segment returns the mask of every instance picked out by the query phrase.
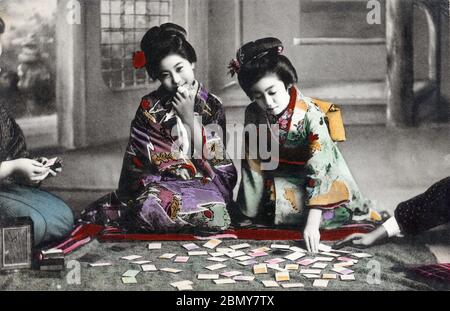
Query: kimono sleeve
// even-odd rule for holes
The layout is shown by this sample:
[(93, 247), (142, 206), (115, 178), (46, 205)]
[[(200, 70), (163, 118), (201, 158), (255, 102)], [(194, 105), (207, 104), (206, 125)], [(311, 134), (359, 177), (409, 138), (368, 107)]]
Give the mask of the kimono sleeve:
[(335, 144), (330, 137), (323, 113), (315, 106), (309, 106), (305, 118), (305, 126), (307, 143), (309, 147), (310, 157), (306, 164), (306, 192), (307, 196), (306, 205), (311, 208), (328, 209), (332, 209), (337, 207), (343, 203), (350, 201), (350, 192), (348, 187), (340, 175), (337, 160), (337, 152)]

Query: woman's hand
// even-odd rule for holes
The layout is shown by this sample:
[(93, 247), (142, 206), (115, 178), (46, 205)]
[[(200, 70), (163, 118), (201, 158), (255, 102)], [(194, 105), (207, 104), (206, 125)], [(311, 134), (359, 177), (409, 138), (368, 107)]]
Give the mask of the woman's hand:
[(194, 107), (195, 99), (194, 95), (190, 94), (188, 90), (182, 90), (177, 92), (173, 98), (173, 106), (176, 111), (178, 115), (185, 124), (189, 126), (189, 128), (193, 128), (194, 124)]
[(387, 236), (387, 233), (383, 226), (381, 226), (369, 233), (357, 233), (349, 235), (348, 237), (341, 241), (335, 244), (338, 247), (342, 245), (352, 244), (358, 246), (368, 247), (373, 245), (374, 244), (379, 240)]
[(320, 232), (319, 230), (322, 213), (321, 209), (310, 209), (308, 216), (307, 222), (303, 232), (303, 237), (305, 241), (308, 252), (317, 253), (320, 241)]
[(43, 180), (50, 174), (54, 176), (57, 174), (49, 169), (51, 168), (46, 167), (41, 163), (35, 160), (24, 158), (14, 160), (10, 161), (12, 166), (12, 170), (13, 174), (17, 174), (21, 177), (25, 178), (25, 181), (34, 184), (38, 184)]

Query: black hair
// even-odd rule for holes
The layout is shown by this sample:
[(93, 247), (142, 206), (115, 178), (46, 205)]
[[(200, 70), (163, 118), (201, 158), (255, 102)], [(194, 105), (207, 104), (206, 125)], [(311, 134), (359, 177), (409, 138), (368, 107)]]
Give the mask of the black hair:
[(251, 87), (266, 75), (273, 72), (284, 84), (286, 88), (290, 85), (295, 84), (298, 80), (297, 72), (289, 59), (285, 56), (279, 54), (282, 52), (283, 48), (282, 42), (276, 38), (268, 37), (244, 44), (237, 52), (237, 61), (239, 62), (240, 66), (238, 74), (238, 80), (241, 87), (247, 95), (252, 100)]
[(0, 16), (0, 34), (3, 34), (5, 30), (5, 24), (2, 18)]
[(185, 29), (178, 25), (171, 23), (166, 23), (159, 26), (156, 26), (149, 29), (141, 40), (141, 49), (144, 53), (147, 61), (146, 64), (146, 69), (150, 77), (155, 81), (159, 75), (159, 68), (161, 60), (169, 55), (176, 54), (186, 59), (191, 63), (195, 63), (197, 60), (196, 52), (190, 43), (186, 39), (187, 34)]

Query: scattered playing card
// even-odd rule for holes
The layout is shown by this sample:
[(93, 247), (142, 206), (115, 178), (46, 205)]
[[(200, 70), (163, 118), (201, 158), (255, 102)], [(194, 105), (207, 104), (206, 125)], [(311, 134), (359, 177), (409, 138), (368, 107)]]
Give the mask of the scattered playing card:
[(233, 250), (243, 249), (241, 248), (246, 248), (250, 247), (250, 244), (246, 243), (241, 243), (243, 244), (239, 244), (230, 246), (230, 248), (235, 249)]
[(337, 279), (337, 275), (333, 273), (325, 273), (322, 275), (322, 279)]
[(331, 262), (335, 259), (332, 257), (322, 257), (318, 256), (320, 257), (315, 257), (314, 260), (316, 262), (321, 261), (330, 262)]
[(318, 262), (314, 263), (311, 267), (312, 268), (323, 269), (327, 267), (328, 263), (325, 263)]
[(232, 278), (236, 281), (252, 281), (256, 278), (253, 276), (249, 276), (239, 275)]
[(322, 255), (335, 257), (339, 257), (342, 255), (338, 254), (337, 254), (329, 252), (321, 252), (320, 254)]
[(219, 262), (223, 262), (228, 260), (228, 258), (218, 257), (210, 257), (208, 258), (207, 259), (207, 260), (212, 261)]
[(302, 274), (320, 274), (322, 271), (319, 269), (301, 269), (300, 272)]
[(343, 261), (352, 262), (356, 264), (358, 261), (358, 260), (347, 257), (338, 257), (338, 260)]
[(159, 270), (162, 271), (163, 271), (171, 273), (177, 273), (182, 272), (182, 270), (171, 268), (163, 268)]
[(265, 287), (279, 287), (279, 285), (276, 281), (270, 280), (263, 280), (261, 281)]
[(354, 265), (354, 263), (350, 261), (346, 261), (342, 262), (339, 262), (334, 264), (333, 267), (349, 267)]
[(141, 272), (138, 270), (127, 270), (126, 272), (122, 274), (122, 277), (137, 277), (135, 276)]
[(270, 250), (271, 249), (265, 246), (255, 249), (254, 249), (249, 252), (266, 252)]
[(143, 264), (145, 265), (141, 265), (141, 267), (142, 271), (146, 272), (153, 271), (157, 271), (157, 269), (155, 265), (151, 264)]
[(218, 246), (218, 245), (222, 243), (222, 241), (217, 239), (212, 239), (210, 240), (203, 245), (203, 247), (211, 249), (213, 249)]
[(176, 288), (180, 291), (189, 290), (193, 290), (193, 289), (192, 285), (184, 284), (179, 286)]
[(161, 243), (150, 243), (148, 244), (148, 248), (149, 250), (156, 249), (161, 249), (161, 245), (162, 247)]
[(225, 253), (225, 255), (231, 258), (239, 257), (242, 256), (247, 255), (242, 251), (231, 251), (233, 252), (229, 252)]
[(222, 264), (218, 263), (220, 264), (216, 264), (205, 267), (207, 269), (212, 271), (223, 268), (227, 267), (226, 265)]
[(135, 264), (141, 265), (146, 264), (152, 262), (148, 260), (140, 260), (138, 261), (133, 261), (130, 263)]
[(282, 271), (286, 271), (286, 270), (280, 267), (279, 264), (267, 264), (267, 267), (277, 271), (284, 272)]
[(192, 285), (193, 283), (192, 281), (188, 280), (182, 280), (184, 281), (179, 281), (171, 283), (170, 284), (171, 286), (176, 287), (182, 286), (185, 285)]
[(259, 263), (256, 260), (252, 259), (250, 260), (240, 261), (239, 264), (245, 266), (254, 264)]
[(253, 270), (254, 274), (263, 274), (268, 273), (267, 269), (267, 265), (265, 264), (257, 264), (253, 266)]
[(340, 279), (343, 281), (354, 281), (355, 279), (355, 278), (354, 274), (349, 274), (345, 275), (340, 275)]
[(297, 264), (299, 264), (303, 266), (306, 266), (311, 264), (315, 262), (315, 260), (313, 259), (305, 259), (297, 261)]
[(255, 257), (267, 256), (268, 254), (268, 253), (261, 251), (257, 251), (259, 252), (253, 252), (249, 253), (250, 256)]
[(274, 258), (264, 261), (265, 263), (272, 264), (277, 264), (285, 261), (285, 259), (279, 258)]
[(132, 261), (130, 260), (135, 260), (141, 258), (142, 258), (142, 256), (136, 255), (131, 255), (122, 257), (120, 258), (126, 260)]
[(373, 255), (365, 253), (354, 253), (352, 254), (351, 255), (358, 258), (366, 258), (373, 257)]
[(158, 257), (161, 259), (170, 259), (174, 257), (175, 255), (176, 257), (176, 254), (170, 253), (164, 253), (166, 254), (162, 254), (162, 255)]
[(224, 255), (224, 253), (218, 252), (210, 252), (209, 254), (214, 257), (219, 257)]
[(270, 248), (273, 249), (285, 249), (289, 250), (290, 248), (290, 246), (289, 245), (281, 244), (271, 244)]
[(331, 270), (336, 272), (340, 274), (346, 275), (349, 274), (354, 273), (354, 271), (346, 268), (344, 267), (335, 267), (332, 269)]
[(320, 275), (318, 274), (304, 274), (302, 275), (310, 279), (319, 279), (320, 277)]
[(235, 280), (230, 278), (225, 278), (227, 279), (220, 279), (212, 280), (217, 284), (233, 284), (237, 282)]
[(322, 279), (318, 279), (314, 281), (313, 284), (314, 287), (327, 287), (329, 282), (330, 281)]
[(112, 266), (112, 263), (106, 262), (100, 262), (96, 263), (90, 263), (89, 266), (93, 267), (97, 267)]
[(332, 250), (332, 247), (329, 246), (321, 243), (319, 243), (318, 250), (324, 252), (328, 252)]
[(296, 246), (292, 246), (291, 248), (290, 246), (290, 250), (294, 251), (295, 252), (301, 252), (306, 253), (307, 251), (307, 250)]
[(125, 284), (136, 284), (137, 282), (136, 278), (134, 277), (122, 277), (122, 282)]
[(281, 283), (281, 286), (284, 288), (297, 288), (304, 287), (304, 284), (300, 283)]
[(226, 277), (234, 277), (242, 274), (242, 272), (240, 271), (227, 271), (219, 274)]
[(198, 274), (197, 277), (197, 279), (201, 280), (205, 280), (207, 279), (212, 280), (219, 279), (219, 274)]
[(298, 264), (286, 264), (285, 267), (286, 270), (298, 270), (299, 266)]
[(246, 255), (237, 257), (233, 258), (239, 261), (244, 261), (252, 259), (253, 257)]
[(181, 263), (185, 263), (189, 260), (189, 256), (177, 256), (174, 260), (174, 262)]
[(190, 256), (195, 256), (208, 255), (208, 252), (206, 251), (189, 251), (188, 254)]
[(182, 245), (185, 249), (189, 251), (200, 248), (199, 246), (194, 243), (190, 243)]
[(295, 252), (291, 254), (284, 257), (284, 258), (289, 260), (294, 261), (300, 258), (305, 256), (305, 253), (299, 252)]
[(217, 247), (216, 250), (216, 252), (223, 253), (233, 252), (236, 251), (232, 249), (227, 247)]
[(275, 278), (277, 282), (284, 281), (288, 281), (290, 280), (289, 273), (288, 271), (285, 271), (281, 272), (276, 272), (275, 274)]

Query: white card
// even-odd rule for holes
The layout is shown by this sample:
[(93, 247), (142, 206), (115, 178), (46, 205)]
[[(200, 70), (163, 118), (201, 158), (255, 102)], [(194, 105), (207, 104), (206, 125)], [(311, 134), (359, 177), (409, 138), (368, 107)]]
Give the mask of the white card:
[(316, 269), (316, 268), (319, 269), (323, 269), (327, 267), (328, 265), (328, 263), (325, 263), (318, 262), (314, 263), (311, 267), (311, 268)]
[(184, 284), (179, 286), (176, 288), (180, 291), (189, 290), (193, 290), (193, 289), (192, 285)]
[(135, 276), (141, 272), (138, 270), (127, 270), (126, 272), (122, 274), (122, 277), (137, 277)]
[(327, 287), (329, 282), (330, 281), (322, 279), (318, 279), (314, 281), (313, 284), (314, 287)]
[(314, 260), (316, 262), (321, 261), (330, 262), (331, 262), (335, 259), (332, 257), (322, 257), (318, 256), (320, 257), (315, 257)]
[(263, 251), (259, 251), (257, 252), (251, 252), (248, 254), (252, 257), (257, 257), (266, 256), (269, 254)]
[(273, 249), (284, 249), (289, 250), (290, 248), (290, 246), (285, 244), (271, 244), (270, 248)]
[(139, 259), (137, 258), (142, 258), (142, 256), (136, 255), (131, 255), (127, 256), (121, 257), (121, 259), (130, 260), (128, 261)]
[(208, 258), (207, 259), (207, 260), (212, 261), (219, 262), (223, 262), (228, 260), (228, 258), (218, 257), (210, 257)]
[(122, 282), (125, 284), (136, 284), (137, 282), (136, 278), (134, 277), (122, 277)]
[(206, 251), (189, 251), (188, 254), (190, 256), (195, 256), (208, 255), (208, 252)]
[(203, 245), (203, 247), (211, 249), (213, 249), (218, 246), (218, 245), (222, 243), (222, 241), (217, 239), (212, 239), (210, 240)]
[(263, 280), (261, 281), (265, 287), (279, 287), (279, 285), (276, 281), (270, 280)]
[(257, 248), (250, 251), (251, 252), (266, 252), (272, 249), (268, 248), (270, 247), (262, 246), (264, 247)]
[(141, 265), (141, 267), (142, 271), (146, 272), (153, 271), (157, 271), (157, 269), (155, 265), (151, 264), (143, 264), (145, 265)]
[(216, 249), (216, 253), (217, 252), (223, 253), (234, 252), (234, 250), (230, 248), (226, 247), (217, 247)]
[(179, 263), (185, 263), (189, 260), (189, 256), (177, 256), (174, 260), (174, 262)]
[(239, 275), (232, 278), (236, 281), (252, 281), (256, 278), (253, 276), (249, 276)]
[(197, 279), (202, 280), (212, 280), (219, 279), (219, 274), (198, 274), (197, 277)]
[(286, 271), (286, 270), (280, 267), (279, 264), (267, 264), (267, 267), (277, 271), (282, 271), (280, 272)]
[(345, 275), (340, 275), (340, 279), (343, 281), (354, 281), (355, 279), (355, 278), (354, 274), (349, 274)]
[(330, 252), (332, 249), (333, 248), (329, 246), (321, 243), (319, 243), (318, 248), (319, 251), (328, 252)]
[(246, 255), (242, 256), (236, 257), (233, 258), (239, 261), (244, 261), (252, 259), (253, 257)]
[(250, 260), (240, 261), (239, 264), (245, 266), (255, 264), (257, 263), (257, 261), (253, 259)]
[(279, 258), (274, 258), (266, 260), (263, 262), (270, 264), (278, 264), (285, 261), (285, 259)]
[(200, 248), (199, 246), (194, 243), (188, 243), (183, 245), (182, 245), (185, 249), (189, 251)]
[(265, 264), (257, 264), (253, 266), (253, 273), (256, 274), (263, 274), (268, 272), (267, 269), (267, 265)]
[(302, 274), (320, 274), (322, 271), (319, 269), (301, 269), (300, 272)]
[(225, 278), (227, 279), (221, 279), (213, 280), (215, 283), (219, 285), (220, 284), (233, 284), (237, 282), (235, 280), (230, 278)]
[(289, 248), (291, 249), (290, 250), (294, 251), (295, 252), (300, 252), (307, 253), (307, 250), (299, 247), (293, 246)]
[(205, 267), (207, 269), (212, 271), (223, 268), (227, 267), (226, 265), (222, 264), (218, 263), (220, 264), (216, 264)]
[(320, 275), (318, 274), (304, 274), (302, 275), (310, 279), (319, 279), (320, 277)]
[(166, 254), (162, 254), (162, 255), (158, 257), (161, 259), (170, 259), (174, 257), (175, 255), (176, 257), (176, 254), (170, 253), (164, 253)]
[(242, 256), (247, 255), (242, 251), (231, 251), (233, 252), (229, 252), (225, 253), (225, 255), (231, 258), (239, 257)]
[(297, 288), (304, 287), (304, 284), (300, 283), (283, 283), (280, 285), (284, 288)]
[(351, 255), (358, 258), (366, 258), (373, 257), (373, 255), (366, 253), (354, 253), (352, 254)]
[(112, 266), (112, 263), (106, 262), (99, 262), (95, 263), (90, 263), (89, 266), (93, 267), (97, 267)]
[(223, 254), (225, 253), (217, 252), (210, 252), (209, 254), (214, 257), (217, 257), (225, 255)]
[(300, 258), (305, 256), (305, 253), (297, 252), (295, 252), (291, 254), (284, 257), (284, 258), (289, 260), (294, 261)]
[(226, 277), (234, 277), (242, 274), (242, 272), (240, 271), (227, 271), (219, 274)]
[(230, 246), (230, 248), (231, 248), (235, 250), (246, 248), (250, 247), (250, 244), (246, 243), (241, 243), (243, 244), (239, 244)]
[(148, 260), (140, 260), (138, 261), (133, 261), (130, 263), (135, 264), (141, 265), (146, 264), (152, 262)]
[(148, 245), (148, 249), (152, 250), (153, 249), (161, 249), (162, 244), (160, 243), (149, 243)]
[(171, 268), (163, 268), (159, 270), (162, 271), (163, 271), (171, 273), (177, 273), (182, 272), (182, 270)]
[(311, 264), (315, 262), (315, 260), (313, 259), (305, 259), (297, 261), (297, 264), (299, 264), (303, 266), (306, 266)]
[(350, 274), (354, 273), (354, 271), (346, 268), (344, 267), (333, 267), (335, 268), (331, 269), (333, 271), (338, 272), (336, 273), (347, 275), (345, 274)]
[(342, 255), (338, 254), (337, 254), (329, 252), (321, 252), (320, 254), (322, 255), (334, 257), (339, 257)]
[(193, 283), (192, 281), (188, 280), (182, 280), (184, 281), (179, 281), (171, 283), (170, 284), (171, 286), (176, 287), (182, 286), (185, 285), (192, 285)]

